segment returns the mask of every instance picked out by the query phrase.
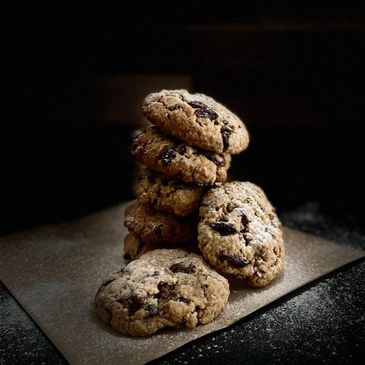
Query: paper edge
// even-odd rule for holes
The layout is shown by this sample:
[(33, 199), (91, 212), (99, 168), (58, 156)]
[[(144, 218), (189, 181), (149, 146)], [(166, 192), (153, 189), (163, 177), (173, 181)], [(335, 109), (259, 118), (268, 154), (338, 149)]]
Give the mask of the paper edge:
[[(357, 261), (361, 262), (365, 257), (365, 252), (361, 250), (357, 250), (360, 256), (355, 256), (345, 262), (338, 267), (327, 271), (304, 283), (296, 286), (286, 293), (275, 297), (275, 299), (265, 304), (259, 308), (257, 308), (246, 313), (243, 317), (234, 319), (233, 321), (228, 324), (215, 329), (196, 338), (186, 341), (171, 349), (167, 352), (161, 353), (147, 361), (143, 360), (140, 364), (144, 364), (149, 363), (170, 353), (186, 345), (209, 335), (228, 328), (241, 320), (243, 320), (254, 313), (267, 307), (267, 306), (275, 303), (281, 299), (285, 300), (290, 295), (295, 294), (295, 292), (304, 287), (312, 285), (317, 280), (341, 270), (347, 265), (351, 264), (356, 265)], [(73, 357), (67, 350), (63, 348), (62, 344), (58, 344), (57, 338), (48, 332), (38, 320), (38, 316), (33, 314), (31, 310), (23, 303), (6, 283), (3, 279), (2, 282), (3, 284), (15, 299), (19, 305), (31, 319), (35, 324), (52, 343), (52, 344), (70, 364), (84, 364), (83, 360), (80, 362), (73, 358)], [(123, 364), (138, 364), (135, 362), (128, 363), (128, 361)]]

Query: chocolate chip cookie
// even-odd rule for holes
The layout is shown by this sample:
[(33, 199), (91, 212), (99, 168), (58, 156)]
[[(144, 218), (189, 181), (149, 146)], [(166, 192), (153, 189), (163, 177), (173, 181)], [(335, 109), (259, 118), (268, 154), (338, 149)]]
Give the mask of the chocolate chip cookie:
[(284, 261), (284, 247), (280, 222), (273, 208), (260, 188), (249, 182), (232, 182), (219, 187), (213, 188), (204, 195), (200, 211), (200, 222), (198, 226), (198, 243), (205, 259), (214, 267), (225, 273), (234, 275), (239, 278), (247, 280), (249, 285), (255, 287), (261, 287), (267, 285), (283, 271)]
[(178, 216), (187, 216), (197, 211), (200, 205), (202, 197), (204, 193), (204, 188), (190, 184), (185, 184), (180, 181), (168, 178), (151, 170), (142, 168), (137, 179), (134, 184), (134, 192), (138, 200), (142, 203), (149, 204), (156, 209), (177, 215)]
[(164, 135), (157, 127), (148, 127), (142, 131), (133, 139), (131, 149), (131, 155), (152, 170), (163, 174), (168, 177), (175, 179), (184, 181), (186, 183), (194, 183), (200, 185), (212, 185), (226, 180), (227, 176), (227, 171), (230, 167), (231, 157), (229, 154), (218, 154), (206, 151), (199, 150), (182, 142)]
[(144, 243), (169, 243), (167, 242), (182, 244), (192, 242), (196, 242), (197, 233), (196, 232), (196, 217), (180, 218), (164, 212), (158, 211), (149, 206), (136, 201), (127, 207), (125, 211), (124, 224), (134, 236)]
[(160, 92), (151, 94), (146, 97), (143, 106), (143, 112), (148, 119), (154, 124), (160, 127), (164, 132), (184, 141), (189, 144), (200, 148), (218, 153), (225, 153), (236, 154), (247, 148), (249, 141), (249, 135), (243, 122), (233, 113), (210, 97), (203, 94), (191, 94), (184, 90), (163, 90)]
[(229, 296), (229, 286), (228, 281), (205, 264), (200, 256), (181, 250), (166, 250), (162, 249), (145, 253), (137, 260), (131, 262), (119, 271), (112, 273), (99, 289), (95, 299), (96, 312), (103, 321), (119, 332), (135, 336), (144, 336), (152, 334), (165, 327), (182, 327), (193, 328), (200, 324), (205, 324), (211, 322), (223, 311)]

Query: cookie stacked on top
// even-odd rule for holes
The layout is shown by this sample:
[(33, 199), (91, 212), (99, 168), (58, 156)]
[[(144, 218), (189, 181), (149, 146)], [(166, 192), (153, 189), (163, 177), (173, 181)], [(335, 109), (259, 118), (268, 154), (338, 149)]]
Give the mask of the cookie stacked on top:
[(249, 136), (244, 124), (236, 115), (210, 97), (202, 94), (191, 94), (184, 90), (164, 90), (146, 97), (143, 106), (143, 113), (154, 126), (150, 126), (139, 132), (133, 140), (131, 147), (131, 155), (143, 165), (134, 187), (137, 200), (125, 210), (125, 226), (130, 230), (124, 241), (124, 250), (127, 257), (134, 259), (144, 252), (161, 247), (169, 247), (173, 244), (186, 249), (192, 249), (191, 244), (197, 241), (196, 229), (198, 221), (198, 211), (202, 198), (208, 187), (220, 185), (226, 180), (231, 161), (231, 154), (236, 154), (246, 149), (249, 142)]

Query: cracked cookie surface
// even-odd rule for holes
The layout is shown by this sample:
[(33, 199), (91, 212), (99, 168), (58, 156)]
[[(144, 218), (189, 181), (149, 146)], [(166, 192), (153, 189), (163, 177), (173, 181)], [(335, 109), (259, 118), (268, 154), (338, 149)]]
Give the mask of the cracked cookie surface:
[(158, 211), (149, 206), (136, 201), (126, 208), (124, 216), (124, 224), (134, 236), (144, 243), (170, 243), (182, 244), (192, 242), (196, 242), (197, 233), (196, 232), (196, 225), (197, 227), (196, 217), (180, 218), (164, 212)]
[(233, 113), (212, 98), (202, 94), (191, 94), (184, 90), (162, 90), (161, 92), (149, 94), (146, 98), (143, 105), (143, 112), (150, 122), (160, 127), (164, 132), (182, 140), (191, 145), (218, 153), (225, 153), (236, 154), (246, 149), (249, 143), (249, 136), (246, 128), (243, 122)]
[(132, 142), (131, 153), (133, 157), (152, 170), (163, 174), (168, 177), (188, 183), (194, 183), (200, 185), (212, 185), (216, 183), (224, 182), (227, 178), (227, 171), (230, 167), (231, 157), (229, 154), (219, 154), (200, 150), (185, 143), (163, 134), (158, 127), (149, 127), (139, 132)]
[(200, 324), (205, 324), (211, 322), (223, 311), (229, 296), (229, 285), (227, 280), (209, 267), (200, 256), (181, 250), (166, 250), (162, 249), (143, 254), (138, 260), (133, 261), (119, 271), (112, 273), (99, 289), (95, 298), (95, 307), (97, 313), (103, 321), (119, 332), (135, 336), (144, 336), (152, 334), (165, 327), (179, 327), (193, 328)]
[(231, 274), (241, 279), (247, 280), (248, 284), (253, 287), (261, 287), (266, 285), (276, 278), (283, 270), (284, 264), (284, 246), (280, 222), (273, 208), (262, 190), (254, 184), (247, 182), (231, 182), (219, 187), (213, 188), (207, 192), (203, 199), (199, 212), (201, 220), (198, 225), (198, 243), (204, 257), (212, 266), (227, 274)]
[(142, 168), (137, 179), (134, 184), (133, 188), (138, 201), (145, 204), (149, 204), (156, 209), (177, 215), (178, 216), (187, 216), (197, 211), (200, 205), (202, 197), (204, 193), (204, 188), (190, 184), (185, 184), (180, 181), (168, 178), (151, 170), (144, 168)]

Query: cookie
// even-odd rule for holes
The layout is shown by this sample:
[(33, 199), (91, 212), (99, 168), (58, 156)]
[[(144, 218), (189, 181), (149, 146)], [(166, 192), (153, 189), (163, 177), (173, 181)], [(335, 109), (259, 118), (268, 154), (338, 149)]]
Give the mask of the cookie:
[(124, 259), (129, 260), (133, 260), (141, 253), (143, 246), (142, 242), (136, 237), (132, 234), (128, 233), (130, 234), (127, 234), (124, 240)]
[(136, 237), (131, 234), (127, 234), (124, 240), (124, 259), (129, 260), (133, 260), (137, 259), (140, 255), (153, 250), (165, 248), (166, 249), (172, 249), (181, 248), (186, 251), (195, 253), (199, 254), (200, 252), (196, 242), (190, 242), (182, 244), (171, 242), (162, 243), (156, 242), (150, 243), (152, 242), (145, 243)]
[(200, 185), (212, 185), (218, 182), (224, 182), (227, 177), (227, 171), (230, 166), (231, 156), (227, 154), (218, 154), (206, 151), (199, 150), (173, 138), (166, 136), (156, 127), (148, 127), (142, 131), (132, 140), (131, 153), (133, 157), (152, 170), (171, 178), (184, 181), (186, 183), (194, 183)]
[(225, 153), (236, 154), (246, 149), (249, 143), (249, 135), (243, 122), (233, 113), (210, 97), (203, 94), (191, 94), (184, 90), (163, 90), (160, 92), (148, 95), (143, 104), (143, 112), (150, 122), (160, 127), (164, 132), (184, 141), (189, 144), (200, 148), (218, 153)]
[(197, 211), (200, 205), (205, 190), (201, 187), (190, 184), (185, 184), (177, 180), (170, 179), (149, 169), (141, 169), (138, 178), (134, 184), (134, 192), (138, 200), (139, 201), (144, 204), (149, 204), (156, 209), (170, 213), (179, 216), (187, 216)]
[(131, 233), (141, 241), (145, 243), (170, 243), (182, 244), (192, 242), (196, 242), (197, 233), (196, 232), (196, 225), (197, 227), (196, 217), (180, 218), (164, 212), (158, 211), (149, 206), (136, 201), (134, 202), (126, 208), (124, 218), (124, 223)]
[(181, 250), (166, 250), (162, 249), (145, 253), (137, 260), (131, 262), (119, 271), (112, 273), (99, 289), (95, 298), (95, 307), (97, 313), (103, 321), (119, 332), (135, 336), (144, 336), (152, 334), (165, 327), (182, 328), (180, 327), (193, 328), (200, 324), (205, 324), (211, 322), (223, 311), (229, 296), (229, 286), (228, 281), (205, 264), (200, 256)]
[(267, 285), (283, 271), (284, 261), (284, 247), (280, 222), (273, 208), (260, 188), (249, 182), (232, 182), (219, 187), (213, 188), (204, 195), (200, 211), (200, 221), (198, 227), (198, 243), (204, 257), (212, 266), (227, 274), (231, 274), (242, 279), (246, 279), (249, 285), (255, 287), (261, 287)]

